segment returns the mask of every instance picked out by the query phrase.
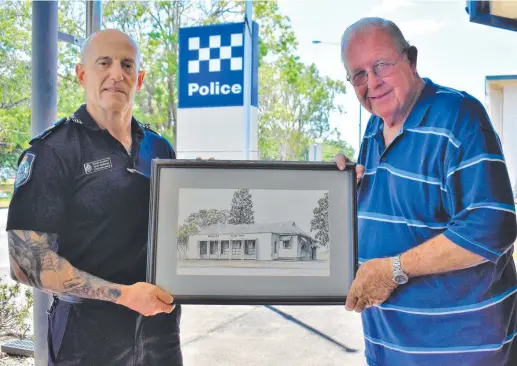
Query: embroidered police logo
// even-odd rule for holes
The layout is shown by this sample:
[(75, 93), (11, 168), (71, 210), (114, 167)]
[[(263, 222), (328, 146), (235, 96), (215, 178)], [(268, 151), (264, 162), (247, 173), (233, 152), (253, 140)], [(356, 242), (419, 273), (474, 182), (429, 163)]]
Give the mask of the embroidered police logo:
[(112, 167), (111, 159), (109, 158), (106, 158), (87, 163), (84, 164), (84, 169), (86, 174), (91, 174), (100, 171), (108, 169), (111, 169)]
[(35, 154), (28, 152), (24, 156), (18, 168), (15, 180), (14, 187), (15, 189), (27, 183), (30, 179), (34, 161), (35, 159)]

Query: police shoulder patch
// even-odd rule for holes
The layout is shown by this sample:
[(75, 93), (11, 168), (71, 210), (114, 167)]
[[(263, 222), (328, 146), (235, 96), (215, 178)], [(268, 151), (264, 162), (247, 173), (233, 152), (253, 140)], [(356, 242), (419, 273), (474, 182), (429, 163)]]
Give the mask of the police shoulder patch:
[(69, 119), (68, 117), (65, 117), (56, 122), (51, 126), (47, 128), (39, 134), (32, 139), (31, 139), (30, 143), (32, 144), (35, 140), (42, 140), (58, 128), (63, 125), (70, 120)]
[(30, 180), (33, 167), (35, 159), (35, 153), (27, 152), (22, 159), (18, 167), (15, 180), (14, 187), (16, 189), (25, 184)]
[(159, 135), (157, 132), (152, 129), (151, 130), (151, 125), (147, 123), (144, 124), (144, 123), (139, 122), (140, 126), (144, 129), (153, 133)]

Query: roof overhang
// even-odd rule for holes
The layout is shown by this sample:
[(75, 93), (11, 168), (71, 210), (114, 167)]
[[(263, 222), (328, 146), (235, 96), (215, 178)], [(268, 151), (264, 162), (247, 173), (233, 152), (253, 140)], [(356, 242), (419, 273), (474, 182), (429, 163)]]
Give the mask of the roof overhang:
[(506, 86), (513, 86), (517, 85), (517, 75), (490, 75), (485, 77), (485, 96), (491, 90), (502, 90)]
[(471, 22), (512, 31), (517, 31), (517, 1), (499, 0), (466, 0), (466, 10), (469, 15), (470, 22)]

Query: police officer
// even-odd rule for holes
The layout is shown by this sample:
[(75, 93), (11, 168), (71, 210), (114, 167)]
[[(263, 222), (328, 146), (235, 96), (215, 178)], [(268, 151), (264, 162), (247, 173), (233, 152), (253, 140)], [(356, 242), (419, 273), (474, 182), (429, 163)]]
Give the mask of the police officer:
[(178, 366), (182, 364), (179, 336), (180, 307), (174, 305), (172, 295), (146, 281), (146, 246), (147, 240), (151, 162), (153, 158), (175, 158), (175, 153), (167, 141), (136, 120), (132, 115), (134, 94), (142, 87), (145, 73), (140, 70), (140, 51), (135, 42), (125, 34), (116, 30), (104, 30), (90, 36), (83, 46), (80, 63), (76, 67), (77, 79), (85, 91), (86, 101), (71, 117), (62, 119), (30, 142), (31, 146), (22, 154), (15, 182), (15, 189), (9, 211), (7, 225), (12, 279), (55, 295), (49, 312), (48, 351), (50, 365), (165, 365)]

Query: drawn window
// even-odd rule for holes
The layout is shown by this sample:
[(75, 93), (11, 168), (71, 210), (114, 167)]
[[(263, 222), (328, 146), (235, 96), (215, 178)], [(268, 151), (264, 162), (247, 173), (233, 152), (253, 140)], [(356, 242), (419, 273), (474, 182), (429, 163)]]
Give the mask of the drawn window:
[(210, 254), (217, 254), (218, 242), (219, 241), (210, 241)]
[(256, 251), (256, 241), (254, 240), (245, 240), (245, 255), (254, 255)]
[(206, 255), (207, 253), (207, 242), (205, 241), (201, 241), (199, 242), (200, 244), (200, 254), (202, 255)]
[(286, 249), (291, 249), (292, 245), (291, 246), (291, 241), (289, 240), (283, 240), (283, 248)]
[(240, 240), (233, 240), (231, 241), (232, 245), (232, 255), (235, 254), (239, 254), (241, 253), (241, 249), (242, 243)]
[(221, 254), (228, 254), (229, 252), (229, 242), (228, 240), (224, 240), (222, 241), (221, 242)]

